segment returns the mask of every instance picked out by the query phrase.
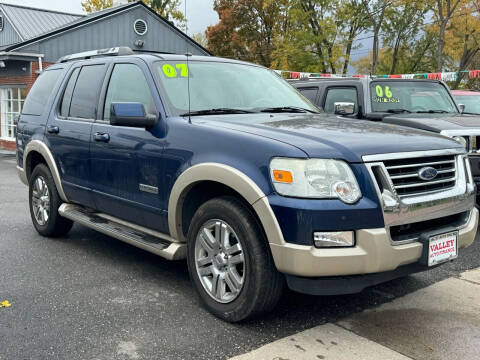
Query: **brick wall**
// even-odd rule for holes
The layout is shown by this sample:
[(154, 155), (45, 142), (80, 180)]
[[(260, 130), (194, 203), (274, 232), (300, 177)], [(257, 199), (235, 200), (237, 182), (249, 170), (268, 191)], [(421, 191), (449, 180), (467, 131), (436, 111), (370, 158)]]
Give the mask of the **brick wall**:
[[(38, 61), (36, 61), (31, 63), (32, 70), (30, 75), (22, 76), (18, 76), (4, 77), (0, 78), (0, 85), (19, 85), (21, 84), (26, 85), (27, 95), (39, 75), (38, 73), (39, 67)], [(16, 146), (15, 141), (10, 141), (0, 140), (0, 148), (8, 150), (15, 150)], [(45, 69), (53, 63), (43, 63), (43, 69)], [(1, 136), (1, 125), (0, 127), (0, 138)]]

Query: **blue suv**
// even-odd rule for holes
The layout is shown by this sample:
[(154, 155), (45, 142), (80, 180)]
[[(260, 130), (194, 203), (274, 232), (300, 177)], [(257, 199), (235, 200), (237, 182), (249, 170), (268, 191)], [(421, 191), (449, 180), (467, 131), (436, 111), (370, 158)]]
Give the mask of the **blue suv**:
[(286, 284), (295, 291), (319, 295), (353, 293), (378, 283), (433, 267), (457, 257), (459, 249), (472, 244), (477, 230), (478, 212), (474, 207), (475, 189), (464, 147), (456, 141), (427, 132), (371, 122), (346, 120), (322, 113), (291, 86), (273, 72), (257, 65), (212, 57), (134, 53), (127, 48), (116, 48), (67, 56), (48, 68), (37, 80), (27, 98), (18, 124), (17, 155), (19, 176), (29, 187), (30, 211), (33, 224), (40, 234), (49, 237), (64, 236), (76, 222), (171, 260), (186, 259), (192, 281), (204, 305), (215, 315), (228, 321), (239, 321), (272, 309), (279, 299)]

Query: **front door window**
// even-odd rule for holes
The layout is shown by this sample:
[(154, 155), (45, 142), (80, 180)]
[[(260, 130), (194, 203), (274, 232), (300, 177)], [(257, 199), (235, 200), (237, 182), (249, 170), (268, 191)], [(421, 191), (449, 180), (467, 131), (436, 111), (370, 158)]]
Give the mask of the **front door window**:
[(7, 140), (15, 140), (15, 127), (14, 120), (21, 112), (26, 95), (26, 88), (11, 87), (13, 88), (6, 88), (0, 89), (0, 114), (1, 134), (1, 138)]

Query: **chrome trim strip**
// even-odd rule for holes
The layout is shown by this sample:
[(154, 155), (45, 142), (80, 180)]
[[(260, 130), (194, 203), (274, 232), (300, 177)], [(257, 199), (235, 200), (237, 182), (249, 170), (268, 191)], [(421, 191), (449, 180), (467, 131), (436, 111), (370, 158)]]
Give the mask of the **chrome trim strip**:
[(158, 187), (148, 185), (139, 183), (139, 190), (143, 192), (151, 193), (152, 194), (158, 194), (159, 192), (159, 191)]
[[(395, 185), (395, 189), (400, 189), (416, 187), (421, 186), (425, 186), (449, 182), (455, 181), (455, 177), (450, 177), (450, 178), (433, 181), (430, 181), (422, 183), (414, 183), (402, 185)], [(408, 196), (411, 196), (411, 194), (408, 194)]]
[(428, 162), (424, 163), (400, 165), (390, 166), (386, 166), (387, 169), (397, 169), (415, 167), (422, 167), (426, 166), (437, 165), (446, 164), (455, 163), (455, 160), (444, 160), (446, 161)]
[[(390, 176), (390, 177), (392, 180), (401, 179), (407, 178), (418, 177), (418, 175), (417, 173), (413, 173), (411, 174), (402, 175), (398, 175)], [(454, 168), (450, 169), (442, 170), (437, 170), (438, 175), (439, 174), (442, 174), (451, 172), (455, 172), (457, 170)], [(388, 166), (387, 169), (389, 169)]]
[[(474, 212), (474, 209), (470, 210), (467, 218), (465, 222), (459, 226), (457, 227), (455, 231), (459, 231), (465, 229), (469, 224), (471, 220), (472, 216)], [(392, 241), (393, 244), (397, 244), (400, 245), (402, 244), (414, 242), (419, 240), (419, 238), (417, 237), (414, 237), (400, 241)], [(454, 215), (456, 214), (451, 214)]]
[(110, 221), (115, 222), (120, 224), (131, 228), (131, 229), (140, 231), (145, 233), (159, 238), (165, 240), (169, 242), (175, 242), (175, 240), (168, 235), (139, 225), (134, 224), (104, 213), (96, 213), (95, 215), (99, 217)]
[(454, 148), (450, 149), (437, 150), (423, 151), (414, 151), (410, 152), (390, 153), (381, 154), (365, 155), (361, 157), (364, 162), (372, 162), (390, 160), (406, 159), (410, 158), (425, 157), (437, 156), (446, 155), (453, 155), (466, 154), (466, 150), (459, 148)]

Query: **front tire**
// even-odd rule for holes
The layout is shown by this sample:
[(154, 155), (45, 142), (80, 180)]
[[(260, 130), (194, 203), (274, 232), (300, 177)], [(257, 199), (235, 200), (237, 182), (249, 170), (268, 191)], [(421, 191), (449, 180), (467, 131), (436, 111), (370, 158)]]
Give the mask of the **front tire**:
[(69, 232), (73, 225), (72, 221), (63, 217), (58, 213), (58, 209), (62, 202), (55, 185), (54, 180), (48, 167), (44, 164), (39, 164), (34, 169), (29, 180), (29, 200), (30, 212), (33, 224), (38, 233), (47, 237), (61, 237)]
[(212, 313), (218, 317), (230, 322), (237, 322), (271, 310), (275, 307), (282, 294), (284, 278), (276, 269), (268, 247), (268, 243), (256, 219), (247, 206), (234, 197), (220, 197), (211, 200), (202, 205), (195, 214), (190, 225), (188, 235), (188, 254), (187, 259), (190, 276), (204, 306)]

